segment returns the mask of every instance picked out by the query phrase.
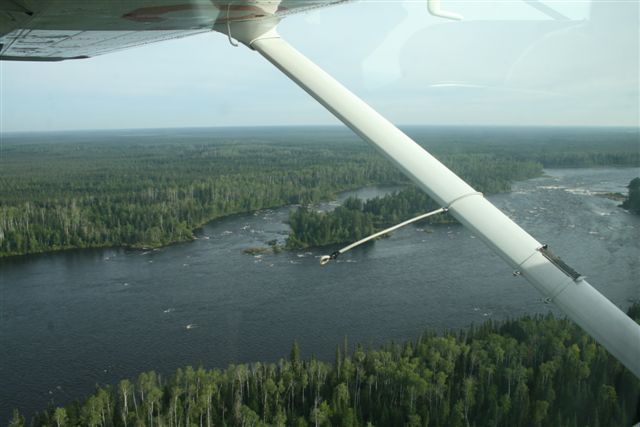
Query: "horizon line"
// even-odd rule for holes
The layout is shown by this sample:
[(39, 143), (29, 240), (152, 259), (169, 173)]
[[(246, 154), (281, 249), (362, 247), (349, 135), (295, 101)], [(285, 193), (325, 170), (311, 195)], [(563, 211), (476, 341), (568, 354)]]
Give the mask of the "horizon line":
[[(158, 127), (91, 128), (39, 130), (15, 130), (5, 131), (0, 129), (0, 135), (31, 134), (62, 133), (85, 132), (107, 132), (130, 131), (161, 131), (207, 129), (227, 129), (296, 128), (300, 129), (309, 128), (329, 128), (350, 130), (347, 126), (339, 124), (296, 124), (294, 125), (228, 125), (194, 126)], [(546, 125), (514, 124), (510, 125), (498, 124), (398, 124), (397, 127), (401, 129), (411, 127), (434, 128), (525, 128), (534, 129), (532, 128), (560, 129), (632, 129), (640, 131), (640, 125), (599, 125), (595, 124), (585, 125)]]

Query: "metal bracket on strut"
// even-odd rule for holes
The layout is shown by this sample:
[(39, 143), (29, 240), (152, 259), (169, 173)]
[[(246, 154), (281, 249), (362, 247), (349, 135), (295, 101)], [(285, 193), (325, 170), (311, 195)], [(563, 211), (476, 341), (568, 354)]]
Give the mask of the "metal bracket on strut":
[(547, 244), (545, 244), (537, 249), (541, 254), (559, 269), (568, 276), (572, 278), (574, 282), (578, 282), (584, 279), (584, 276), (579, 273), (567, 264), (559, 257), (551, 252)]

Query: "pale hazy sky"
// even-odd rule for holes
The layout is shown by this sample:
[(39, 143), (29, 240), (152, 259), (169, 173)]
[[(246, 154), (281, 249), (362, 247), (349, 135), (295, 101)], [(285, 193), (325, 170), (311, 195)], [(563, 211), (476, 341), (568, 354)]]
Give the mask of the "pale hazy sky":
[[(548, 1), (555, 11), (571, 19), (561, 23), (521, 1), (442, 1), (446, 8), (465, 15), (463, 22), (451, 22), (429, 16), (424, 1), (362, 1), (288, 17), (278, 27), (282, 36), (396, 124), (508, 125), (639, 125), (638, 2), (634, 0), (616, 2)], [(338, 124), (334, 118), (259, 55), (244, 47), (232, 47), (224, 35), (212, 33), (140, 47), (84, 60), (55, 63), (0, 62), (0, 131), (177, 127), (210, 126)]]

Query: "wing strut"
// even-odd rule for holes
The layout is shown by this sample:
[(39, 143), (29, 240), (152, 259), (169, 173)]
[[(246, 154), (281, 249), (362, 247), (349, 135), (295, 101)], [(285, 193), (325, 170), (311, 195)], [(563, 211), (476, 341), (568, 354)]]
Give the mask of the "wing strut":
[(320, 263), (322, 265), (326, 265), (330, 260), (335, 259), (340, 255), (352, 249), (378, 237), (383, 236), (405, 226), (427, 218), (438, 214), (447, 212), (447, 208), (439, 208), (439, 209), (420, 215), (388, 228), (368, 236), (339, 250), (334, 252), (330, 255), (321, 256)]
[(541, 292), (546, 301), (552, 302), (571, 319), (580, 326), (640, 379), (640, 326), (631, 319), (581, 277), (575, 280), (545, 255), (542, 245), (460, 178), (368, 105), (281, 38), (275, 30), (277, 20), (232, 22), (234, 38), (258, 52), (308, 93), (357, 134), (375, 147), (441, 206), (446, 206), (451, 214), (478, 237)]

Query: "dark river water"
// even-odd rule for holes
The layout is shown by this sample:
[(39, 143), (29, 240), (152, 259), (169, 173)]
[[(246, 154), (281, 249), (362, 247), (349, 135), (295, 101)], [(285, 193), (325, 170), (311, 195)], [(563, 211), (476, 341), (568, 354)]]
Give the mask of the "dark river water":
[[(350, 343), (376, 344), (415, 338), (426, 329), (438, 330), (462, 328), (491, 319), (503, 319), (529, 313), (545, 313), (554, 308), (541, 302), (540, 295), (521, 278), (513, 277), (509, 268), (462, 226), (408, 227), (387, 238), (345, 254), (337, 262), (321, 268), (317, 258), (333, 249), (251, 256), (242, 251), (273, 239), (284, 240), (288, 229), (285, 223), (289, 207), (227, 218), (210, 224), (199, 231), (197, 241), (146, 252), (114, 249), (77, 251), (0, 260), (0, 424), (7, 421), (13, 407), (28, 415), (50, 403), (61, 405), (92, 391), (96, 383), (109, 384), (151, 368), (168, 375), (181, 366), (224, 367), (232, 362), (273, 361), (288, 354), (294, 339), (300, 344), (303, 355), (332, 360), (336, 346), (347, 336)], [(627, 309), (631, 300), (640, 299), (640, 219), (617, 207), (618, 202), (596, 196), (596, 192), (626, 192), (625, 185), (640, 173), (638, 169), (547, 170), (548, 176), (515, 184), (511, 193), (491, 196), (491, 200), (564, 259), (618, 306)], [(368, 188), (358, 192), (362, 198), (381, 194), (390, 189)], [(321, 207), (328, 209), (340, 201)]]

